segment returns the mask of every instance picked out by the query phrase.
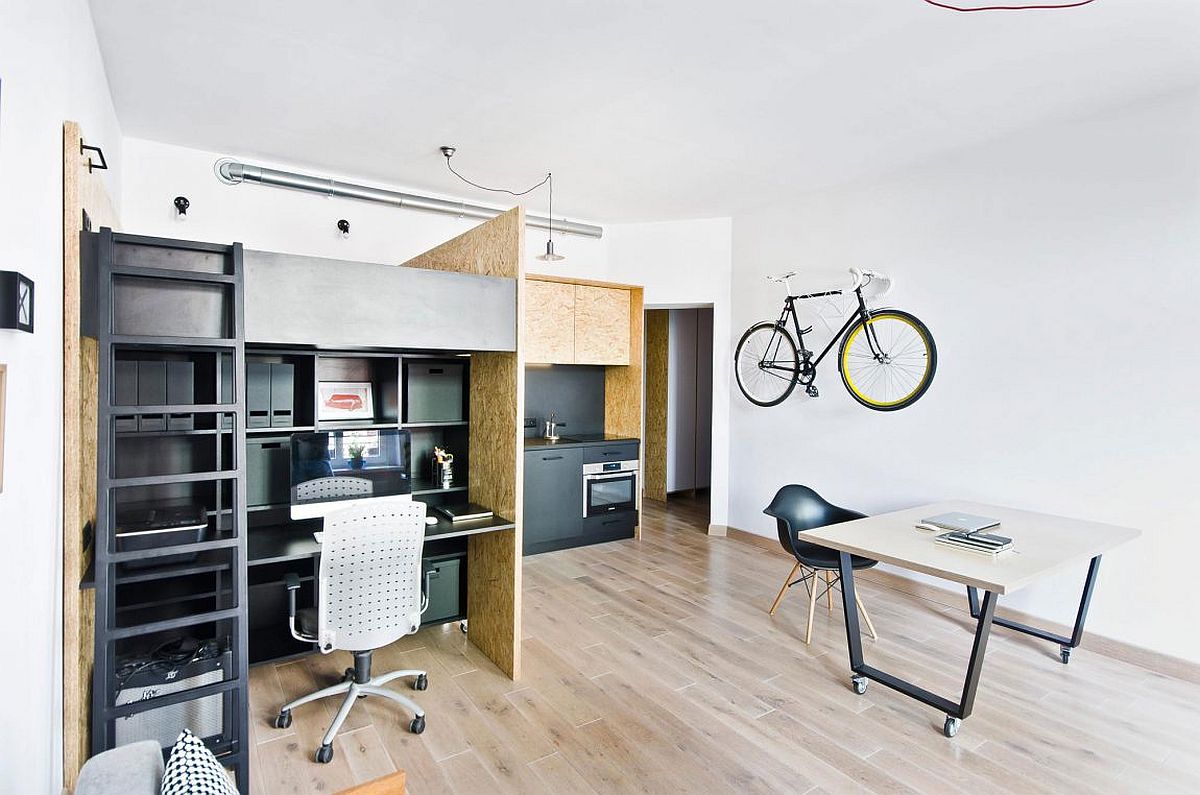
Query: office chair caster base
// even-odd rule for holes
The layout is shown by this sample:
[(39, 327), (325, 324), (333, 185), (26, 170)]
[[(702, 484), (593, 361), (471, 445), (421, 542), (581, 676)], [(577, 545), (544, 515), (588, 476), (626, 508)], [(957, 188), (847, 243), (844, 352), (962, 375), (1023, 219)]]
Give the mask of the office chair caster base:
[(866, 677), (856, 675), (852, 677), (852, 686), (855, 693), (859, 695), (862, 695), (866, 693), (868, 685), (868, 681)]
[(420, 734), (424, 732), (426, 725), (425, 717), (423, 715), (415, 718), (411, 721), (409, 728), (411, 733)]
[(332, 745), (321, 745), (318, 749), (315, 755), (316, 762), (326, 764), (332, 761), (333, 757), (333, 749)]
[(1060, 650), (1060, 657), (1062, 664), (1067, 665), (1070, 660), (1071, 651), (1071, 647), (1066, 646), (1062, 646)]
[(290, 727), (292, 723), (292, 715), (290, 710), (282, 710), (276, 717), (273, 722), (273, 727), (280, 729), (285, 729)]
[(952, 738), (956, 736), (961, 724), (961, 719), (949, 716), (947, 716), (944, 723), (943, 732), (944, 736), (948, 738)]
[(418, 676), (413, 685), (413, 689), (420, 691), (428, 690), (428, 678), (426, 674), (422, 674)]
[(355, 670), (352, 668), (346, 668), (341, 681), (346, 682), (353, 681), (355, 677)]

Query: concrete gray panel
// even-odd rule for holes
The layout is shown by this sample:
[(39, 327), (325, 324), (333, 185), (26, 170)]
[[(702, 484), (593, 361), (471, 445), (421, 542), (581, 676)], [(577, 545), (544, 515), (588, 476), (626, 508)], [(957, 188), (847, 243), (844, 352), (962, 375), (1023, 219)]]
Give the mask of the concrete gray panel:
[(511, 279), (249, 250), (244, 251), (245, 340), (249, 343), (314, 346), (322, 348), (390, 348), (474, 351), (515, 351), (517, 326), (515, 280)]

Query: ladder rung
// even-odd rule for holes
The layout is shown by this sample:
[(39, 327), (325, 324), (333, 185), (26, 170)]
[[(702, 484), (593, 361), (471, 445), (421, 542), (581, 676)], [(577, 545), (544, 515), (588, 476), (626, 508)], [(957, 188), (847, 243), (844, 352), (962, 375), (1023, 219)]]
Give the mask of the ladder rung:
[(106, 414), (125, 416), (162, 414), (201, 414), (224, 413), (239, 413), (241, 409), (241, 402), (220, 404), (174, 404), (152, 405), (106, 405), (102, 407), (102, 412)]
[(191, 626), (198, 624), (233, 619), (240, 619), (243, 614), (242, 608), (228, 608), (220, 610), (199, 613), (126, 627), (109, 629), (107, 633), (109, 642), (123, 639)]
[(202, 282), (236, 284), (237, 276), (200, 271), (193, 271), (137, 266), (115, 266), (111, 269), (112, 275), (119, 276), (138, 277), (190, 282)]
[[(130, 561), (143, 561), (172, 555), (192, 553), (199, 553), (212, 550), (226, 549), (239, 546), (241, 540), (237, 537), (230, 537), (213, 540), (192, 542), (183, 544), (109, 553), (106, 557), (106, 562), (113, 565)], [(124, 582), (118, 577), (118, 582)]]
[(154, 476), (123, 478), (103, 478), (103, 486), (110, 488), (116, 488), (205, 482), (236, 479), (239, 473), (235, 468), (229, 470), (211, 471)]
[(243, 683), (238, 679), (229, 679), (154, 697), (149, 699), (136, 701), (120, 705), (109, 706), (106, 710), (106, 718), (119, 718), (146, 711), (202, 698), (240, 688)]
[(212, 349), (235, 349), (241, 347), (242, 343), (232, 338), (159, 336), (155, 335), (120, 335), (114, 334), (108, 339), (112, 345), (123, 346), (152, 347), (169, 348), (178, 347)]

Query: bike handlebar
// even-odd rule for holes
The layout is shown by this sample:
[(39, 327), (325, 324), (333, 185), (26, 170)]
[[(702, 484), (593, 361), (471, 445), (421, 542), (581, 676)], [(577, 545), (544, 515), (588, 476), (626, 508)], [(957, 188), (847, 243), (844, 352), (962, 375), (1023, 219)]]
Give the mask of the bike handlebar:
[[(866, 269), (848, 268), (854, 282), (842, 290), (846, 292), (852, 292), (868, 285), (877, 280), (885, 283), (881, 296), (891, 291), (894, 281), (889, 275), (881, 271)], [(800, 273), (796, 271), (790, 271), (782, 274), (769, 274), (765, 277), (768, 282), (788, 284), (790, 279), (795, 277)]]

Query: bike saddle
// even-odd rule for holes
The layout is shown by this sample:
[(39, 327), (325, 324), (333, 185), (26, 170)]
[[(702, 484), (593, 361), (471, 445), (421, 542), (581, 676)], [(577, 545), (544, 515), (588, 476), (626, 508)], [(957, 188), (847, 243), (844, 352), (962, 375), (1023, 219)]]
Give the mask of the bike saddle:
[(768, 281), (779, 283), (785, 282), (787, 279), (795, 277), (798, 273), (796, 270), (783, 273), (775, 274), (768, 274), (766, 277)]

